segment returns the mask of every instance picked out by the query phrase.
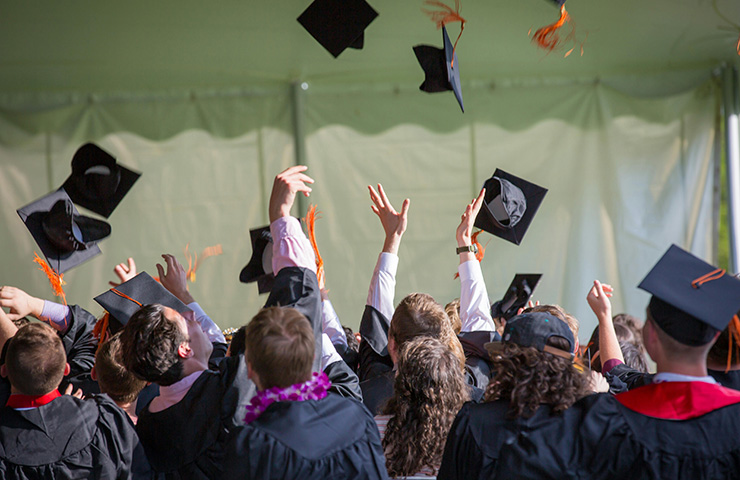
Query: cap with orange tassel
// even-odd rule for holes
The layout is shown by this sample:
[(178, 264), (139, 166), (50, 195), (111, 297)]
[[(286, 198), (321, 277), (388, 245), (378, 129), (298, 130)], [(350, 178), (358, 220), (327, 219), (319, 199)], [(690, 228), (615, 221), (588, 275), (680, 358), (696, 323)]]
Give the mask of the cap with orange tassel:
[[(563, 56), (568, 57), (574, 50), (576, 46), (580, 46), (580, 55), (584, 53), (583, 46), (586, 40), (580, 41), (576, 38), (574, 25), (570, 16), (565, 7), (565, 0), (550, 0), (559, 6), (560, 16), (554, 23), (547, 25), (536, 30), (531, 40), (539, 47), (549, 52), (559, 49), (572, 42), (573, 46)], [(529, 34), (532, 33), (530, 28)]]

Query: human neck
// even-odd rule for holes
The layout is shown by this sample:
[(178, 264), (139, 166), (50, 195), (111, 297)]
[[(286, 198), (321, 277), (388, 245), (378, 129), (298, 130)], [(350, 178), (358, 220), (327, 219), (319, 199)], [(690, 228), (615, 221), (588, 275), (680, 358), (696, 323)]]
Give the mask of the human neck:
[(658, 373), (672, 373), (689, 376), (698, 377), (704, 377), (708, 376), (707, 367), (705, 363), (700, 363), (678, 362), (664, 359), (660, 361), (656, 361), (656, 368)]
[(121, 409), (125, 411), (134, 424), (137, 424), (138, 417), (136, 414), (136, 402), (115, 402)]
[(207, 363), (201, 361), (194, 358), (189, 358), (183, 362), (183, 371), (181, 379), (186, 377), (194, 373), (204, 371), (208, 369)]

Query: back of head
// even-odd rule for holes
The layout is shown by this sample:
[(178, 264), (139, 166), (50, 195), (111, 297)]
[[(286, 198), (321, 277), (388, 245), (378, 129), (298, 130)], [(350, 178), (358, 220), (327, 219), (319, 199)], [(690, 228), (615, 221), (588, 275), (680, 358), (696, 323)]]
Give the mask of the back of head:
[(625, 364), (629, 367), (643, 373), (648, 373), (648, 364), (645, 355), (638, 346), (631, 342), (619, 340), (619, 345), (622, 352)]
[(96, 353), (95, 362), (95, 370), (97, 379), (101, 393), (107, 393), (116, 403), (131, 403), (135, 401), (142, 389), (146, 386), (146, 382), (136, 377), (123, 366), (121, 358), (121, 343), (120, 333), (115, 335), (101, 345)]
[(419, 293), (413, 293), (406, 296), (399, 304), (394, 312), (389, 329), (388, 337), (393, 338), (399, 350), (405, 342), (419, 336), (428, 336), (440, 338), (448, 324), (449, 320), (445, 311), (430, 295)]
[[(638, 370), (647, 372), (647, 360), (644, 355), (644, 348), (642, 342), (642, 336), (636, 337), (633, 331), (629, 327), (622, 323), (615, 323), (613, 326), (620, 346), (629, 345), (621, 349), (625, 358), (625, 364)], [(597, 325), (594, 329), (586, 349), (583, 354), (585, 363), (594, 371), (601, 372), (602, 370), (601, 356), (596, 354), (600, 352), (599, 333), (599, 326)], [(627, 362), (627, 354), (629, 353), (632, 363)]]
[(261, 310), (249, 323), (246, 330), (246, 360), (259, 378), (262, 389), (277, 387), (283, 388), (310, 380), (315, 352), (315, 340), (312, 328), (307, 318), (295, 309), (284, 307), (269, 307)]
[(452, 329), (456, 335), (460, 333), (462, 326), (460, 316), (460, 300), (461, 299), (457, 298), (445, 306), (445, 311), (450, 321)]
[(14, 337), (10, 340), (7, 349), (5, 363), (9, 380), (11, 384), (19, 393), (27, 395), (43, 395), (52, 391), (58, 387), (63, 377), (66, 366), (66, 355), (61, 339), (51, 327), (40, 323), (31, 323), (18, 330)]
[(165, 308), (161, 304), (144, 305), (130, 318), (121, 334), (121, 350), (123, 363), (126, 368), (139, 378), (163, 386), (169, 386), (181, 379), (183, 370), (183, 366), (178, 351), (180, 345), (188, 341), (187, 337), (176, 323), (165, 317)]
[(392, 477), (412, 475), (425, 467), (435, 469), (439, 467), (447, 434), (454, 418), (464, 402), (469, 399), (468, 388), (457, 357), (447, 344), (435, 338), (420, 336), (406, 342), (400, 351), (394, 386), (394, 394), (382, 410), (383, 414), (391, 415), (383, 441), (388, 471)]
[[(495, 380), (489, 383), (485, 397), (486, 401), (505, 400), (509, 402), (509, 418), (530, 417), (543, 404), (549, 405), (555, 414), (568, 408), (579, 399), (589, 393), (588, 380), (585, 374), (574, 366), (573, 361), (527, 346), (523, 346), (513, 343), (504, 343), (500, 352), (492, 356), (493, 369), (492, 376)], [(563, 351), (572, 351), (571, 343), (563, 337), (551, 336), (545, 344)]]

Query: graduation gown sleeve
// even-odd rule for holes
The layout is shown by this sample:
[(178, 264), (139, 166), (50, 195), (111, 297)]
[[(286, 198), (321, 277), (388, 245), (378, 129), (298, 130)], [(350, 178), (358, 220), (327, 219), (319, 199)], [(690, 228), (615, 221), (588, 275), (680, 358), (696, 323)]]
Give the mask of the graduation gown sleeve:
[(362, 338), (359, 349), (359, 377), (362, 382), (384, 374), (392, 370), (393, 364), (387, 349), (388, 343), (388, 333), (390, 322), (382, 313), (370, 305), (366, 305), (360, 325), (360, 333)]

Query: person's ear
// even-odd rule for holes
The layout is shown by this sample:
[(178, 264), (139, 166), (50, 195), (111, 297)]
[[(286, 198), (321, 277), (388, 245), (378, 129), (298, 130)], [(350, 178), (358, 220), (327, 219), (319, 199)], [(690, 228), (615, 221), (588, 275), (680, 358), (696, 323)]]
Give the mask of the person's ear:
[(90, 373), (91, 377), (92, 380), (96, 381), (98, 380), (96, 372), (96, 368), (97, 367), (93, 366)]
[(69, 363), (65, 363), (64, 375), (65, 377), (68, 376), (71, 371), (71, 367), (70, 367)]
[(387, 345), (389, 356), (390, 356), (393, 363), (396, 364), (397, 360), (397, 346), (394, 338), (389, 336), (388, 341), (388, 347)]
[(189, 343), (185, 342), (186, 343), (181, 343), (178, 348), (178, 354), (181, 358), (185, 359), (189, 358), (193, 356), (193, 351), (190, 346)]
[(254, 371), (250, 363), (247, 360), (247, 374), (248, 378), (254, 382), (258, 390), (262, 390), (261, 385), (258, 374)]
[(7, 370), (5, 364), (4, 364), (0, 366), (0, 376), (4, 377), (2, 378), (7, 378)]

